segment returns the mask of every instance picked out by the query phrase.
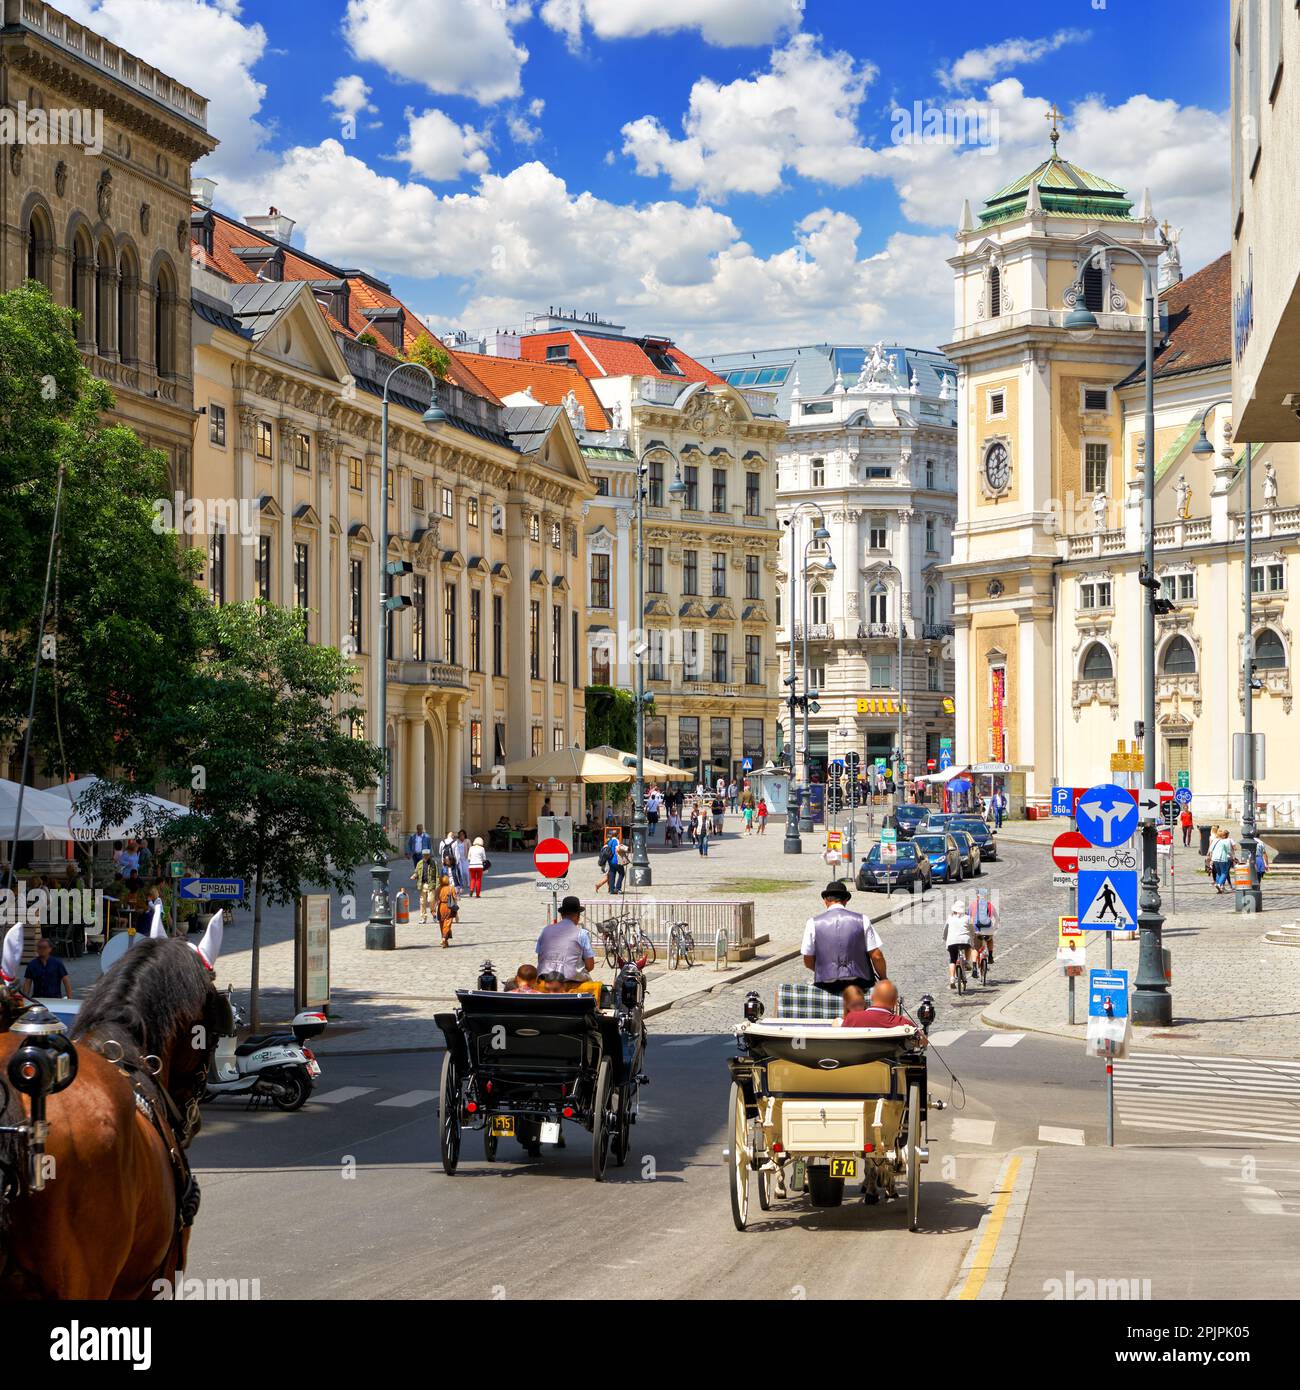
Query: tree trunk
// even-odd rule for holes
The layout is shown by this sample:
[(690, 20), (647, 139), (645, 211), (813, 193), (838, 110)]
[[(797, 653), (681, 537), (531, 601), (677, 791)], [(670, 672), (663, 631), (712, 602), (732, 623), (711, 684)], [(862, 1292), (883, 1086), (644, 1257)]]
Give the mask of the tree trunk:
[(262, 897), (260, 867), (254, 874), (254, 910), (251, 957), (250, 1007), (249, 1011), (251, 1032), (256, 1033), (260, 1028), (259, 982), (260, 976), (260, 954), (262, 919)]

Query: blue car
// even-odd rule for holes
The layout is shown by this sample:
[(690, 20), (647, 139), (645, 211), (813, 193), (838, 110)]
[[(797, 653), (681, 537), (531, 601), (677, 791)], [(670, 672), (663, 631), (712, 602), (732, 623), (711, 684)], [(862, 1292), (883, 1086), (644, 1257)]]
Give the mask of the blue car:
[(924, 854), (929, 860), (933, 882), (958, 882), (963, 875), (960, 851), (952, 835), (925, 830), (916, 835), (912, 842), (919, 854)]

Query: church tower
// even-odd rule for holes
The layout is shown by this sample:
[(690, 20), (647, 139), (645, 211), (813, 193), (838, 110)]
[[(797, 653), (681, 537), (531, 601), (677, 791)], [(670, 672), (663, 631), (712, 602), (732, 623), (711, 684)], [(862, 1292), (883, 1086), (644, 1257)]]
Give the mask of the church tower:
[[(945, 568), (954, 590), (958, 763), (1006, 763), (1015, 769), (1008, 787), (1014, 796), (1046, 797), (1061, 752), (1053, 747), (1054, 666), (1055, 562), (1074, 533), (1122, 527), (1126, 478), (1142, 462), (1122, 458), (1121, 411), (1113, 389), (1143, 358), (1143, 286), (1141, 266), (1121, 246), (1138, 253), (1154, 274), (1165, 247), (1146, 195), (1137, 213), (1125, 190), (1068, 162), (1058, 154), (1058, 113), (1051, 109), (1051, 156), (987, 200), (976, 220), (965, 201), (957, 233), (954, 336), (943, 349), (958, 369), (958, 511), (953, 562)], [(1095, 313), (1099, 327), (1085, 342), (1064, 327), (1065, 316), (1080, 303)]]

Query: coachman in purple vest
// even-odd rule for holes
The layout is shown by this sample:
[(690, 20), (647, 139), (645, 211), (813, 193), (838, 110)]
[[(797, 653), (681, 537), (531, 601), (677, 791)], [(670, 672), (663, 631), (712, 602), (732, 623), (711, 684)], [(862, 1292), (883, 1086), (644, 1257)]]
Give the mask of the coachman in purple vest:
[(825, 910), (807, 920), (802, 945), (803, 964), (814, 973), (814, 984), (830, 993), (841, 994), (848, 985), (856, 985), (867, 992), (876, 980), (886, 978), (887, 972), (882, 943), (872, 924), (859, 913), (849, 910), (850, 892), (842, 881), (831, 881), (821, 894)]

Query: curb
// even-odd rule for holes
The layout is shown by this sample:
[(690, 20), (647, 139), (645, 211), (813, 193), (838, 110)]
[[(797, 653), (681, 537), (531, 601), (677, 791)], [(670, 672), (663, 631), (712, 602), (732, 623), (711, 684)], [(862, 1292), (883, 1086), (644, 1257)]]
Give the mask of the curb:
[(1017, 1000), (1058, 969), (1056, 961), (1053, 956), (980, 1014), (980, 1022), (994, 1030), (1026, 1032), (1077, 1040), (1081, 1035), (1067, 1025), (1041, 1025), (1026, 1023), (1010, 1017), (1010, 1010)]
[(1003, 1299), (1010, 1271), (1016, 1254), (1030, 1195), (1038, 1149), (1018, 1149), (1007, 1155), (990, 1195), (990, 1204), (973, 1236), (957, 1277), (946, 1298), (959, 1301), (994, 1301)]

